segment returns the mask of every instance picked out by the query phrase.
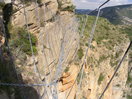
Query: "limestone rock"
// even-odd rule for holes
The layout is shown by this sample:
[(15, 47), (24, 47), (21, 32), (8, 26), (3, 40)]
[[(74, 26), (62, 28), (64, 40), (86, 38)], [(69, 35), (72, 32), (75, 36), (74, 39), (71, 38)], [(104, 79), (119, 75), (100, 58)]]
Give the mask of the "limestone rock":
[(39, 21), (43, 23), (43, 22), (48, 20), (52, 18), (56, 13), (58, 9), (58, 5), (57, 2), (52, 1), (52, 2), (45, 6), (44, 5), (40, 7), (37, 7), (35, 10), (36, 5), (35, 3), (31, 3), (31, 4), (30, 6), (26, 6), (25, 9), (26, 11), (24, 12), (24, 8), (22, 7), (26, 5), (19, 4), (19, 7), (15, 6), (14, 7), (16, 8), (13, 8), (19, 10), (15, 12), (12, 17), (12, 25), (14, 26), (21, 27), (26, 26), (25, 23), (26, 25), (25, 19), (25, 15), (23, 14), (26, 12), (27, 23), (29, 26), (30, 29), (30, 26), (34, 25), (38, 27), (39, 29), (39, 23), (38, 23)]
[(58, 2), (61, 6), (62, 9), (67, 7), (73, 5), (72, 1), (70, 0), (58, 0)]
[(29, 57), (27, 60), (27, 66), (33, 66), (35, 62), (36, 65), (38, 62), (37, 57), (33, 58), (34, 57)]
[(0, 48), (3, 44), (4, 46), (5, 41), (5, 37), (4, 37), (0, 35)]
[(74, 82), (73, 80), (71, 81), (66, 84), (61, 84), (63, 85), (60, 84), (61, 87), (59, 89), (60, 92), (63, 92), (69, 89), (73, 86)]
[[(87, 68), (86, 67), (85, 74), (86, 72), (86, 76), (83, 80), (82, 85), (82, 89), (80, 93), (83, 93), (79, 96), (83, 96), (88, 99), (98, 99), (101, 94), (111, 78), (115, 70), (109, 63), (111, 58), (107, 58), (109, 59), (104, 59), (104, 61), (99, 64), (98, 64), (97, 68), (95, 65), (94, 68), (90, 68), (91, 67), (89, 66), (88, 66), (89, 68)], [(123, 94), (123, 90), (125, 89), (126, 79), (127, 81), (128, 65), (128, 61), (123, 60), (125, 61), (123, 62), (121, 67), (116, 75), (113, 80), (111, 84), (105, 93), (103, 97), (103, 99), (124, 99), (122, 98)], [(97, 47), (96, 42), (93, 42), (93, 46), (96, 46), (96, 49), (98, 50), (92, 50), (89, 56), (94, 56), (94, 58), (98, 60), (99, 56), (104, 54), (103, 50), (104, 51), (105, 50), (105, 54), (106, 52), (108, 56), (109, 50), (107, 50), (102, 46), (98, 46)], [(122, 53), (123, 52), (126, 50), (123, 47), (127, 48), (128, 44), (128, 41), (124, 42), (126, 43), (121, 43), (124, 45), (120, 45), (119, 44), (118, 49), (123, 49)], [(99, 78), (101, 73), (103, 73), (103, 77), (104, 75), (102, 82), (101, 80), (101, 84), (98, 83)], [(120, 58), (122, 56), (121, 54)], [(113, 52), (109, 52), (112, 53), (113, 53)], [(113, 51), (115, 52), (117, 51)]]
[(3, 27), (2, 19), (0, 17), (0, 48), (3, 44), (4, 46), (5, 40), (4, 34), (3, 31), (4, 33), (3, 29), (4, 25)]
[[(63, 86), (64, 85), (68, 83), (73, 82), (76, 80), (76, 79), (78, 71), (76, 66), (71, 66), (69, 72), (68, 70), (67, 75), (68, 75), (70, 76), (65, 77), (65, 76), (61, 78)], [(74, 70), (74, 71), (73, 72), (73, 70)], [(69, 74), (70, 74), (71, 75), (69, 75)]]
[(76, 81), (75, 83), (78, 72), (78, 70), (77, 66), (73, 65), (71, 65), (69, 71), (65, 73), (63, 73), (63, 74), (60, 81), (58, 85), (60, 87), (58, 87), (60, 92), (59, 95), (59, 99), (63, 99), (65, 94), (66, 97), (67, 96), (68, 99), (74, 99), (75, 98), (76, 90)]
[[(70, 61), (74, 58), (77, 50), (78, 49), (79, 35), (77, 32), (78, 24), (76, 23), (76, 19), (73, 15), (68, 13), (68, 14), (58, 16), (56, 21), (54, 22), (50, 22), (46, 24), (45, 28), (42, 29), (44, 35), (40, 37), (40, 40), (38, 41), (39, 47), (39, 67), (40, 65), (39, 70), (41, 71), (43, 67), (42, 68), (42, 63), (44, 67), (45, 66), (52, 65), (49, 67), (53, 67), (57, 62), (57, 61), (59, 58), (61, 46), (63, 35), (64, 37), (63, 41), (64, 40), (63, 44), (64, 50), (63, 57), (64, 61), (62, 65), (64, 65), (62, 66), (68, 65)], [(55, 68), (52, 68), (52, 70), (55, 70)], [(44, 50), (43, 48), (44, 46)], [(62, 67), (64, 68), (66, 67)], [(61, 76), (61, 73), (60, 74)]]

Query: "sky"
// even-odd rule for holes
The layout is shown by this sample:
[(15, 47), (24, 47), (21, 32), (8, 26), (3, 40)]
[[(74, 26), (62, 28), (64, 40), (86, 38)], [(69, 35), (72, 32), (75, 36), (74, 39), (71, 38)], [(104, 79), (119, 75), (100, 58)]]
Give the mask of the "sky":
[[(73, 0), (73, 2), (77, 9), (95, 9), (96, 8), (101, 4), (107, 0)], [(110, 6), (121, 5), (128, 4), (132, 4), (132, 0), (110, 0), (109, 3), (107, 3), (104, 7)]]

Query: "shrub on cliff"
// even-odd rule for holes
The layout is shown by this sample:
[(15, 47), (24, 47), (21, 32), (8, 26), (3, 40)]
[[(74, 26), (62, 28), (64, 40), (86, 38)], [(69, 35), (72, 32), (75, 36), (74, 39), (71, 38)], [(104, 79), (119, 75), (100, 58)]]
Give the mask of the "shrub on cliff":
[(69, 6), (66, 7), (66, 8), (60, 10), (65, 11), (74, 12), (75, 8), (75, 6), (73, 5)]
[(83, 50), (81, 47), (78, 51), (78, 58), (81, 60), (84, 55)]
[(98, 79), (98, 83), (100, 86), (101, 83), (104, 79), (104, 75), (101, 73)]
[(1, 2), (0, 3), (0, 9), (2, 9), (5, 5), (5, 3)]
[(33, 34), (29, 33), (27, 33), (29, 32), (22, 28), (16, 28), (18, 29), (14, 29), (12, 35), (11, 36), (10, 45), (12, 49), (20, 48), (20, 50), (21, 50), (25, 53), (29, 55), (31, 55), (32, 54), (31, 49), (29, 38), (29, 34), (30, 35), (32, 43), (33, 50), (35, 54), (37, 54), (36, 43), (37, 43), (37, 39)]

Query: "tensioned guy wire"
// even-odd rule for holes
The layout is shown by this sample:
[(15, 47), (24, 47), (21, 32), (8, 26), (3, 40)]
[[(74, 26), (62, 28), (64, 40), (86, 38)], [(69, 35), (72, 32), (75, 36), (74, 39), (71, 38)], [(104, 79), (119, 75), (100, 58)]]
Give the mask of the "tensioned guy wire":
[(45, 86), (49, 86), (53, 85), (57, 83), (57, 81), (55, 81), (49, 84), (21, 84), (9, 83), (1, 83), (0, 81), (0, 86), (9, 86), (22, 87), (33, 87), (37, 86), (40, 87)]
[[(14, 61), (14, 59), (11, 52), (10, 47), (8, 43), (8, 39), (6, 37), (7, 37), (6, 34), (7, 36), (5, 29), (4, 24), (3, 24), (2, 23), (3, 33), (5, 37), (6, 45), (8, 50), (8, 53), (10, 54), (8, 54), (10, 58), (10, 64), (14, 65), (14, 66), (12, 66), (14, 74), (15, 72), (15, 76), (16, 78), (18, 83), (22, 82), (21, 81), (21, 79), (20, 79), (17, 71), (16, 70), (16, 65), (15, 67)], [(23, 96), (23, 92), (21, 90), (23, 89), (22, 88), (18, 89), (22, 95), (19, 96), (24, 98), (22, 99), (25, 99), (25, 96)], [(2, 20), (3, 22), (4, 23), (4, 20)], [(11, 5), (13, 4), (11, 3), (10, 3)], [(11, 66), (10, 65), (10, 67), (11, 67)]]
[(35, 73), (37, 74), (37, 67), (35, 63), (35, 57), (32, 44), (31, 36), (28, 30), (29, 30), (28, 21), (26, 11), (25, 6), (23, 7), (24, 9), (24, 16), (26, 24), (26, 28), (28, 33), (28, 36), (30, 44), (31, 51), (33, 60), (34, 68)]
[[(83, 74), (84, 66), (86, 63), (87, 59), (88, 51), (91, 46), (91, 45), (94, 35), (97, 24), (98, 18), (99, 18), (100, 10), (101, 7), (110, 1), (111, 0), (107, 0), (107, 1), (102, 4), (102, 5), (97, 8), (97, 12), (98, 11), (96, 19), (90, 34), (90, 39), (88, 41), (88, 48), (87, 46), (86, 50), (83, 62), (81, 74), (80, 79), (79, 86), (79, 90), (81, 86), (82, 78)], [(91, 13), (91, 12), (90, 11), (90, 13)]]
[(90, 34), (90, 37), (88, 41), (88, 48), (87, 46), (86, 50), (83, 62), (81, 74), (80, 76), (79, 87), (80, 88), (82, 80), (83, 73), (84, 67), (84, 66), (86, 63), (87, 59), (88, 51), (91, 46), (92, 41), (94, 36), (95, 30), (99, 16), (100, 12), (100, 9), (98, 9), (98, 11), (96, 19)]
[[(64, 58), (64, 46), (65, 48), (64, 44), (65, 40), (64, 41), (65, 37), (64, 35), (67, 33), (63, 33), (63, 37), (61, 42), (60, 51), (59, 59), (58, 64), (56, 70), (55, 77), (53, 78), (58, 79), (61, 74), (62, 70), (62, 64), (64, 60), (65, 56)], [(51, 11), (51, 15), (53, 15), (53, 19), (57, 19), (55, 17), (57, 16), (54, 15), (53, 14), (51, 10), (50, 13)], [(64, 24), (60, 23), (60, 21), (57, 22), (62, 25), (59, 26), (63, 27), (61, 26)], [(65, 32), (67, 31), (65, 30), (64, 28)], [(58, 21), (60, 18), (59, 16), (59, 18)], [(48, 8), (47, 7), (47, 9), (48, 9)], [(60, 28), (60, 30), (61, 30), (61, 29)], [(56, 30), (55, 31), (56, 33)], [(56, 37), (56, 36), (55, 35), (55, 37)], [(56, 90), (56, 92), (57, 92), (57, 91)]]
[[(0, 83), (0, 85), (7, 86), (12, 86), (21, 87), (36, 86), (50, 86), (56, 84), (60, 74), (62, 71), (61, 72), (62, 68), (62, 64), (64, 59), (64, 54), (63, 56), (64, 52), (64, 40), (65, 42), (64, 38), (64, 36), (61, 43), (60, 53), (58, 66), (56, 72), (55, 79), (56, 77), (55, 81), (51, 82), (53, 83), (47, 84), (14, 84), (4, 83)], [(109, 1), (111, 0), (108, 0), (100, 6), (97, 10), (98, 10), (98, 13), (96, 18), (95, 23), (93, 27), (91, 32), (89, 42), (88, 40), (89, 44), (89, 45), (87, 49), (86, 48), (86, 53), (84, 58), (84, 62), (80, 70), (81, 76), (79, 86), (81, 85), (82, 78), (84, 65), (86, 62), (87, 55), (88, 53), (88, 49), (90, 48), (94, 33), (98, 19), (100, 11), (100, 9), (103, 5)], [(28, 34), (31, 47), (32, 55), (34, 62), (34, 71), (37, 72), (37, 67), (35, 63), (35, 58), (33, 50), (31, 38), (30, 34)], [(27, 15), (25, 10), (25, 6), (24, 8), (24, 12), (26, 25), (27, 30), (29, 28), (28, 25), (27, 20), (28, 22), (27, 17)], [(83, 31), (84, 33), (85, 26), (86, 28), (86, 22), (83, 27), (82, 33)], [(39, 16), (38, 17), (39, 19)]]
[[(40, 21), (41, 23), (40, 18), (38, 9), (38, 5), (37, 0), (35, 0), (35, 4), (36, 8), (35, 6), (36, 18), (38, 19), (36, 19), (38, 24), (37, 24), (40, 29), (41, 25)], [(44, 51), (43, 40), (44, 42), (43, 36), (44, 35), (42, 35), (39, 41), (42, 42), (42, 50), (43, 56), (45, 56)], [(48, 99), (49, 97), (46, 86), (44, 86), (44, 92), (46, 92)], [(39, 77), (41, 80), (42, 81), (41, 75), (38, 69), (38, 73)], [(46, 66), (43, 64), (42, 64), (44, 68), (44, 73), (46, 69)], [(41, 30), (39, 31), (39, 35), (43, 34)], [(45, 78), (45, 82), (47, 85), (46, 76)]]
[(119, 62), (117, 67), (113, 75), (107, 85), (99, 98), (100, 99), (102, 99), (103, 96), (111, 83), (116, 74), (120, 68), (122, 63), (125, 58), (127, 54), (130, 49), (130, 48), (132, 45), (132, 40), (129, 45), (122, 58)]
[(93, 26), (92, 30), (90, 34), (90, 39), (88, 41), (89, 45), (86, 49), (86, 52), (83, 63), (82, 64), (79, 72), (73, 85), (66, 98), (67, 99), (76, 81), (78, 76), (79, 76), (80, 72), (81, 74), (81, 76), (79, 84), (79, 89), (80, 91), (80, 87), (82, 78), (84, 65), (85, 65), (88, 52), (89, 47), (90, 48), (92, 40), (93, 40), (93, 38), (95, 30), (99, 16), (100, 12), (100, 8), (104, 5), (110, 1), (111, 0), (108, 0), (96, 9), (88, 13), (90, 14), (95, 11), (97, 10), (98, 11), (95, 22)]
[[(57, 92), (57, 89), (56, 88), (52, 88), (53, 86), (50, 87), (54, 90), (54, 92), (52, 90), (50, 94), (52, 95), (52, 98), (54, 98), (54, 99), (58, 97), (56, 92)], [(47, 6), (44, 4), (44, 20), (46, 18), (45, 13), (46, 13), (45, 8), (50, 12), (51, 15), (53, 15), (54, 20), (55, 19), (55, 16), (50, 9), (47, 8)], [(50, 48), (51, 48), (50, 42), (49, 42), (49, 34), (48, 33), (46, 33), (46, 39), (48, 41), (48, 44)], [(53, 79), (51, 78), (51, 70), (49, 69), (50, 72), (49, 77), (50, 77), (50, 79)], [(55, 57), (53, 55), (52, 49), (51, 50), (52, 57)], [(55, 51), (55, 48), (53, 44), (53, 47), (54, 47), (54, 54), (56, 51)], [(54, 87), (56, 87), (57, 84), (54, 85)], [(50, 56), (50, 51), (48, 51)], [(44, 31), (46, 32), (44, 27)], [(53, 31), (56, 32), (56, 30)], [(56, 37), (56, 35), (55, 36)], [(45, 21), (44, 21), (45, 22)], [(51, 34), (52, 34), (52, 33)], [(53, 42), (52, 43), (53, 43)], [(57, 43), (57, 42), (56, 42)], [(49, 68), (49, 67), (48, 67)]]

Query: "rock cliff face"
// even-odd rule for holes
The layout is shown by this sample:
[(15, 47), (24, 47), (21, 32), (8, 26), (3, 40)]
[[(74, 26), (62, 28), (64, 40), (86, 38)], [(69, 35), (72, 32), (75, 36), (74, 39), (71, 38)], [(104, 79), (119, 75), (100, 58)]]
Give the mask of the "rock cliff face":
[[(87, 63), (85, 67), (83, 76), (82, 85), (80, 92), (78, 92), (80, 98), (93, 99), (99, 99), (99, 98), (106, 86), (110, 80), (117, 66), (123, 55), (129, 44), (129, 38), (128, 38), (118, 30), (118, 28), (117, 26), (115, 30), (114, 28), (116, 27), (114, 25), (109, 23), (106, 19), (100, 18), (99, 18), (95, 33), (93, 42), (92, 43), (91, 48), (89, 48), (88, 56), (87, 59)], [(123, 99), (124, 97), (124, 92), (123, 92), (126, 88), (126, 83), (128, 76), (128, 55), (123, 62), (118, 72), (114, 78), (114, 79), (106, 92), (103, 97), (103, 99)], [(95, 17), (91, 16), (90, 15), (87, 23), (87, 27), (84, 31), (84, 34), (83, 32), (84, 37), (80, 38), (80, 48), (78, 54), (81, 60), (79, 64), (80, 64), (83, 59), (84, 53), (85, 55), (85, 50), (88, 45), (87, 42), (88, 36), (92, 27), (92, 24), (95, 19)], [(82, 26), (83, 22), (81, 23), (80, 21), (80, 26)], [(85, 16), (81, 15), (82, 18)], [(80, 30), (81, 31), (82, 27)]]
[(3, 33), (3, 25), (1, 17), (0, 20), (0, 48), (3, 44), (4, 46), (5, 41), (5, 37)]
[[(73, 4), (72, 4), (71, 0), (37, 0), (40, 2), (37, 5), (29, 0), (26, 4), (21, 2), (21, 0), (16, 0), (13, 5), (13, 14), (11, 18), (11, 28), (14, 31), (11, 30), (11, 35), (15, 34), (14, 30), (18, 28), (25, 28), (33, 35), (37, 38), (37, 42), (36, 46), (37, 50), (37, 54), (32, 56), (28, 55), (21, 51), (21, 48), (17, 48), (13, 50), (13, 56), (16, 67), (17, 72), (21, 77), (23, 81), (22, 82), (26, 84), (33, 83), (49, 83), (55, 80), (57, 75), (58, 79), (57, 90), (58, 88), (58, 95), (59, 99), (65, 99), (66, 96), (69, 99), (75, 99), (76, 96), (79, 99), (98, 99), (103, 90), (113, 74), (118, 62), (121, 58), (125, 49), (128, 45), (129, 40), (123, 35), (119, 35), (119, 33), (115, 33), (114, 36), (112, 34), (112, 40), (116, 42), (117, 40), (113, 37), (116, 36), (122, 39), (122, 42), (118, 39), (120, 43), (114, 44), (112, 50), (107, 48), (105, 43), (112, 41), (104, 39), (100, 45), (95, 39), (92, 43), (92, 47), (89, 51), (88, 56), (87, 63), (84, 69), (84, 72), (82, 84), (80, 91), (77, 90), (79, 89), (76, 83), (80, 80), (77, 76), (79, 72), (79, 67), (77, 63), (81, 64), (83, 57), (79, 60), (77, 59), (78, 48), (81, 47), (83, 52), (84, 53), (87, 46), (86, 37), (82, 38), (79, 35), (78, 31), (79, 23), (76, 17), (73, 12), (74, 8)], [(123, 63), (122, 66), (102, 99), (122, 99), (123, 94), (123, 90), (125, 90), (125, 86), (127, 78), (128, 70), (128, 56)], [(33, 87), (37, 91), (32, 90), (28, 90), (32, 88), (20, 89), (21, 95), (24, 95), (28, 97), (28, 99), (36, 99), (41, 97), (43, 99), (48, 99), (48, 97), (52, 99), (51, 91), (55, 89), (46, 85), (46, 87)], [(0, 93), (0, 98), (5, 99), (9, 99), (7, 93), (3, 91), (1, 95)], [(5, 38), (0, 34), (0, 47), (5, 42)], [(39, 72), (39, 75), (34, 73), (34, 68), (35, 64), (37, 67), (37, 72)], [(11, 99), (15, 99), (13, 93), (12, 97)], [(58, 69), (57, 66), (63, 66)], [(114, 30), (113, 26), (109, 26), (113, 29)], [(59, 75), (55, 72), (58, 71)], [(98, 30), (102, 30), (99, 27)], [(75, 83), (76, 79), (78, 81)]]
[[(41, 80), (36, 77), (35, 78), (33, 63), (34, 65), (34, 60), (31, 56), (26, 56), (27, 61), (26, 59), (25, 64), (23, 64), (19, 64), (20, 59), (16, 59), (16, 63), (19, 69), (23, 69), (21, 74), (22, 76), (24, 81), (29, 83), (36, 82), (36, 79), (38, 83), (43, 83), (42, 80), (46, 80), (48, 84), (49, 83), (56, 79), (55, 76), (57, 69), (59, 58), (62, 54), (62, 59), (63, 63), (62, 64), (62, 69), (59, 74), (59, 78), (65, 69), (65, 68), (71, 64), (74, 59), (78, 49), (79, 40), (78, 25), (77, 20), (74, 14), (69, 7), (72, 6), (71, 0), (66, 1), (60, 0), (41, 0), (41, 3), (37, 4), (38, 6), (36, 9), (36, 4), (33, 2), (31, 2), (27, 5), (23, 5), (22, 2), (18, 1), (14, 2), (15, 3), (13, 7), (14, 11), (11, 20), (12, 27), (18, 28), (21, 27), (26, 27), (26, 22), (27, 20), (28, 30), (29, 32), (37, 37), (38, 42), (37, 43), (37, 48), (38, 52), (35, 56), (35, 64), (37, 65), (37, 69), (39, 73)], [(69, 87), (66, 88), (66, 89), (62, 87), (61, 90), (65, 89), (63, 92), (59, 97), (63, 97), (68, 92), (64, 92), (65, 90), (71, 88), (73, 84), (73, 80)], [(41, 96), (43, 94), (44, 90), (42, 87), (39, 91)], [(75, 88), (74, 88), (72, 96), (74, 99), (75, 93)], [(50, 98), (50, 93), (48, 89), (47, 91)], [(74, 78), (75, 81), (75, 75), (71, 74)], [(23, 65), (25, 65), (24, 68), (23, 67)]]
[[(85, 75), (84, 80), (82, 86), (82, 93), (85, 93), (82, 95), (88, 99), (98, 99), (101, 94), (111, 78), (115, 70), (116, 66), (115, 67), (111, 66), (110, 62), (110, 58), (104, 58), (96, 67), (96, 63), (92, 64), (94, 66), (89, 66), (85, 68)], [(126, 83), (128, 74), (128, 56), (123, 63), (121, 67), (116, 75), (116, 76), (109, 87), (104, 95), (103, 99), (123, 99), (123, 90), (125, 90)], [(95, 48), (92, 52), (91, 50), (90, 57), (93, 56), (95, 60), (96, 58), (98, 61), (98, 57), (100, 60), (102, 56), (100, 55), (105, 55), (106, 52), (108, 56), (109, 50), (104, 49), (103, 46), (99, 48), (100, 47), (95, 46)], [(117, 47), (121, 49), (119, 60), (121, 58), (123, 54), (124, 53), (121, 53), (125, 51), (124, 46), (126, 49), (128, 45), (127, 43), (126, 45), (127, 41), (126, 43), (120, 46)], [(116, 48), (115, 51), (113, 52), (116, 52)], [(123, 45), (124, 47), (122, 47)], [(96, 53), (95, 51), (96, 49)], [(104, 52), (105, 50), (105, 54)], [(114, 56), (114, 53), (113, 54)]]
[[(71, 6), (71, 1), (44, 0), (40, 1), (45, 4), (41, 4), (39, 5), (41, 6), (36, 8), (36, 4), (35, 3), (31, 3), (30, 5), (25, 7), (25, 12), (24, 13), (23, 5), (19, 1), (16, 5), (20, 4), (19, 5), (21, 6), (16, 6), (14, 4), (14, 8), (16, 12), (12, 15), (12, 19), (11, 20), (13, 27), (25, 27), (26, 25), (26, 21), (25, 21), (27, 18), (27, 22), (29, 31), (37, 37), (38, 41), (37, 48), (38, 46), (38, 54), (39, 55), (35, 56), (39, 66), (38, 67), (41, 71), (43, 67), (43, 66), (47, 66), (50, 64), (53, 66), (57, 63), (59, 58), (62, 42), (63, 40), (64, 53), (63, 58), (64, 56), (64, 62), (62, 62), (66, 65), (68, 65), (70, 61), (74, 58), (75, 54), (77, 51), (79, 39), (79, 34), (77, 33), (78, 25), (76, 21), (76, 19), (73, 13), (68, 11), (59, 11), (62, 10), (58, 8), (58, 5), (65, 6), (63, 9), (68, 6)], [(25, 13), (26, 11), (26, 16), (25, 18)], [(60, 2), (60, 4), (57, 3)]]

